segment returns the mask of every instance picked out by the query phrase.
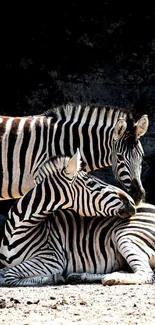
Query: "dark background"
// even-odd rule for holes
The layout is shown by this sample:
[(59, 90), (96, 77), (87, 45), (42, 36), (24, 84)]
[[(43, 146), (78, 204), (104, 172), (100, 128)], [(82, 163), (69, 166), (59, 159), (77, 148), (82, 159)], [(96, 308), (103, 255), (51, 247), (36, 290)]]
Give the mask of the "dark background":
[[(137, 119), (143, 114), (149, 114), (150, 126), (146, 136), (141, 140), (146, 154), (142, 178), (147, 194), (147, 201), (155, 203), (155, 193), (154, 189), (155, 183), (155, 7), (148, 1), (139, 2), (131, 1), (110, 1), (94, 1), (63, 1), (52, 2), (48, 8), (44, 3), (34, 8), (26, 3), (16, 8), (7, 4), (5, 9), (1, 8), (0, 31), (0, 114), (5, 115), (28, 115), (41, 113), (55, 105), (66, 102), (97, 103), (114, 106), (125, 107), (131, 110)], [(111, 169), (106, 169), (105, 176), (106, 180), (112, 182)], [(1, 203), (1, 214), (4, 208), (5, 203)], [(11, 202), (7, 202), (8, 207)]]

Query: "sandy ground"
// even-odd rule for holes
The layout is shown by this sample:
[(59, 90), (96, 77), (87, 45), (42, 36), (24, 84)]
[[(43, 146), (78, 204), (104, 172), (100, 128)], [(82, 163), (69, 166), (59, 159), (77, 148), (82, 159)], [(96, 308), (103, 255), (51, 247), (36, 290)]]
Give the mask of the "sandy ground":
[(54, 325), (56, 324), (61, 325), (79, 324), (77, 325), (104, 325), (105, 324), (112, 325), (140, 324), (155, 325), (155, 285), (140, 285), (108, 286), (104, 287), (99, 284), (94, 284), (92, 285), (66, 285), (50, 287), (36, 288), (0, 288), (0, 325)]

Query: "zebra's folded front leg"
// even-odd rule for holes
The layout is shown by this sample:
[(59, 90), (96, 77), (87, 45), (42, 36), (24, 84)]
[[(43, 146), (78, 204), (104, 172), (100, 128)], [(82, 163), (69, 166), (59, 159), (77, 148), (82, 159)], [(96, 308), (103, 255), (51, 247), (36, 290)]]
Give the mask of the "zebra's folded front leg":
[(118, 250), (124, 258), (131, 269), (133, 273), (123, 272), (114, 272), (110, 274), (105, 275), (105, 276), (101, 281), (103, 285), (129, 284), (149, 284), (154, 282), (154, 273), (150, 266), (150, 259), (152, 255), (154, 255), (153, 249), (152, 251), (145, 243), (145, 242), (140, 241), (136, 242), (136, 239), (133, 238), (133, 240), (128, 239), (128, 234), (123, 235), (123, 231), (121, 235), (118, 239), (116, 237), (117, 244), (117, 248)]
[(104, 286), (107, 285), (111, 286), (110, 285), (135, 284), (150, 284), (154, 282), (154, 276), (153, 272), (147, 273), (146, 273), (143, 271), (134, 273), (120, 272), (114, 272), (110, 274), (105, 275), (104, 278), (101, 279), (101, 281)]
[(99, 274), (83, 273), (70, 273), (66, 278), (66, 282), (72, 284), (90, 283), (101, 282), (101, 279), (103, 279), (105, 275), (106, 274)]

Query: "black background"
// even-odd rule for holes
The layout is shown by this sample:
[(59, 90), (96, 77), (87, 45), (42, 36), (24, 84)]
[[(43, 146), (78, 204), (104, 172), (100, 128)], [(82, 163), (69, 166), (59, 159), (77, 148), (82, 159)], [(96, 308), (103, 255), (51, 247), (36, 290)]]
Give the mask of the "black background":
[[(44, 3), (37, 4), (33, 7), (27, 3), (22, 3), (23, 6), (6, 3), (5, 8), (1, 7), (0, 32), (0, 111), (2, 115), (27, 115), (41, 113), (55, 105), (69, 101), (85, 103), (94, 102), (111, 105), (124, 106), (132, 110), (137, 118), (144, 113), (148, 113), (152, 126), (151, 133), (155, 140), (154, 130), (155, 108), (155, 9), (153, 3), (146, 1), (141, 2), (127, 1), (55, 1), (48, 4)], [(155, 166), (155, 156), (153, 150), (150, 154), (149, 140), (146, 147), (146, 164), (148, 168), (143, 177), (143, 181), (147, 194), (147, 200), (155, 204), (154, 188), (155, 180), (154, 170)], [(6, 205), (1, 203), (1, 213)], [(7, 207), (12, 203), (8, 201)]]

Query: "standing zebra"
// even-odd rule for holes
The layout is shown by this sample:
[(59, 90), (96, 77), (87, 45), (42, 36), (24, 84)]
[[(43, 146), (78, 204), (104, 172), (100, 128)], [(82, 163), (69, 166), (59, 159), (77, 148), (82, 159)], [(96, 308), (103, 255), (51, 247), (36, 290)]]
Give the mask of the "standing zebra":
[(76, 211), (81, 216), (98, 216), (102, 217), (117, 216), (121, 218), (125, 218), (133, 215), (136, 211), (133, 199), (126, 193), (116, 187), (109, 185), (81, 170), (81, 163), (79, 150), (72, 158), (64, 157), (53, 157), (44, 163), (38, 170), (35, 180), (36, 186), (21, 198), (13, 205), (8, 214), (8, 218), (6, 222), (0, 248), (0, 262), (8, 267), (19, 263), (26, 258), (27, 260), (31, 256), (35, 249), (36, 239), (41, 243), (46, 235), (44, 231), (38, 232), (41, 228), (40, 224), (45, 219), (54, 211), (58, 209), (70, 209)]
[(86, 170), (88, 171), (106, 166), (112, 166), (115, 177), (123, 186), (126, 191), (134, 198), (136, 204), (142, 199), (144, 192), (140, 178), (141, 174), (141, 166), (143, 154), (143, 150), (139, 138), (146, 133), (148, 126), (148, 119), (147, 115), (143, 115), (139, 121), (135, 123), (131, 113), (122, 109), (117, 109), (106, 107), (99, 107), (66, 105), (58, 107), (41, 115), (24, 117), (10, 117), (0, 116), (0, 123), (0, 200), (4, 199), (19, 198), (28, 192), (34, 185), (35, 176), (40, 165), (44, 163), (49, 157), (59, 155), (72, 156), (79, 147), (82, 158), (86, 165)]
[[(79, 217), (76, 212), (67, 210), (57, 210), (51, 217), (46, 219), (35, 228), (24, 237), (22, 243), (17, 235), (16, 244), (18, 248), (12, 260), (12, 267), (5, 268), (1, 270), (0, 286), (28, 286), (51, 285), (61, 283), (81, 283), (101, 281), (103, 285), (124, 284), (142, 284), (154, 282), (154, 273), (152, 269), (155, 265), (155, 206), (145, 203), (141, 203), (138, 207), (135, 215), (128, 219), (119, 219), (115, 217), (103, 219), (98, 217), (88, 218)], [(21, 262), (17, 265), (13, 266), (13, 259), (20, 258)], [(16, 248), (10, 238), (10, 249)]]

